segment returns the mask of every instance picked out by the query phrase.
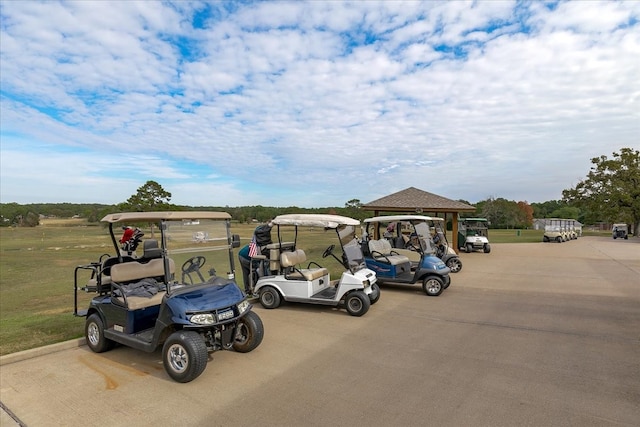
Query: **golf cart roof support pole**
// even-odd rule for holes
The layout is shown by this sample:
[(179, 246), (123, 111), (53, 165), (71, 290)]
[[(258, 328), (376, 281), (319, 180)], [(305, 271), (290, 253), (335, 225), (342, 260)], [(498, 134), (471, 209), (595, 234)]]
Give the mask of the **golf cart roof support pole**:
[(171, 293), (171, 283), (170, 270), (169, 257), (166, 249), (167, 247), (167, 224), (165, 220), (161, 220), (159, 224), (160, 233), (161, 237), (161, 242), (162, 256), (164, 268), (164, 279), (166, 286), (166, 292), (169, 296)]
[[(459, 225), (458, 222), (459, 218), (459, 214), (452, 214), (452, 242), (453, 248), (456, 253), (458, 253), (459, 248), (458, 243), (458, 229)], [(446, 214), (445, 216), (445, 222), (446, 220)]]
[(235, 266), (233, 252), (232, 238), (231, 229), (231, 225), (230, 227), (231, 222), (228, 218), (225, 222), (227, 236), (228, 252), (231, 271), (229, 272), (234, 275), (234, 279), (235, 277)]
[(109, 232), (114, 248), (118, 248), (116, 251), (119, 263), (123, 262), (122, 252), (119, 248), (118, 242), (116, 240), (115, 236), (113, 232), (113, 224), (115, 223), (109, 223)]

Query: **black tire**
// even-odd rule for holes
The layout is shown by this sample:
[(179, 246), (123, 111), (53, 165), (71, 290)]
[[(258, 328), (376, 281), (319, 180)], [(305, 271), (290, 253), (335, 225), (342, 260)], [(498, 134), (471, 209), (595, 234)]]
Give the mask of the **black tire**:
[(372, 285), (372, 291), (369, 295), (370, 305), (372, 305), (376, 303), (380, 298), (380, 289), (379, 285), (376, 283)]
[(247, 353), (258, 347), (262, 341), (264, 336), (264, 326), (259, 316), (255, 312), (251, 311), (239, 320), (236, 329), (236, 333), (235, 340), (233, 344), (233, 348), (236, 352), (243, 353)]
[(100, 353), (105, 352), (113, 348), (115, 344), (115, 342), (104, 337), (104, 324), (101, 318), (97, 313), (92, 313), (87, 319), (85, 325), (85, 337), (87, 346), (95, 353)]
[(350, 315), (354, 316), (359, 317), (365, 314), (369, 309), (371, 304), (368, 296), (364, 292), (360, 291), (355, 291), (350, 293), (346, 296), (344, 301), (346, 309)]
[(262, 306), (266, 309), (274, 309), (280, 306), (281, 302), (281, 298), (278, 290), (271, 286), (267, 286), (259, 290), (259, 300)]
[(456, 273), (462, 270), (462, 263), (459, 257), (452, 257), (447, 260), (446, 264), (450, 269), (452, 273)]
[(473, 252), (473, 245), (471, 244), (467, 244), (466, 247), (466, 252), (469, 253)]
[(428, 276), (424, 279), (422, 287), (426, 295), (431, 296), (439, 296), (443, 292), (444, 288), (444, 283), (442, 279), (436, 276)]
[(563, 240), (562, 239), (559, 235), (557, 238), (556, 236), (556, 242), (558, 243), (562, 243)]
[(545, 235), (544, 237), (543, 235), (543, 242), (549, 242), (549, 237)]
[(177, 331), (170, 335), (163, 346), (163, 362), (165, 370), (170, 377), (174, 380), (181, 383), (186, 383), (195, 379), (203, 372), (207, 365), (208, 359), (208, 353), (206, 345), (201, 336), (196, 331)]
[(489, 244), (485, 244), (483, 248), (484, 252), (485, 253), (489, 253), (491, 252), (491, 248)]

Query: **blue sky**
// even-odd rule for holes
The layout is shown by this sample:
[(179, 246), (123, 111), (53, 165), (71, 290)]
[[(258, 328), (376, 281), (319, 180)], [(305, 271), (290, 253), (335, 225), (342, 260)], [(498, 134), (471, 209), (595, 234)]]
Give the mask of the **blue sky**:
[(65, 2), (1, 1), (0, 6), (0, 201), (24, 203), (60, 202), (109, 204), (123, 202), (148, 180), (158, 181), (172, 196), (172, 203), (196, 206), (341, 206), (353, 198), (365, 203), (411, 186), (453, 199), (463, 199), (472, 203), (492, 197), (538, 202), (560, 199), (562, 190), (587, 177), (592, 156), (608, 155), (623, 147), (640, 148), (640, 2), (517, 2), (499, 1), (403, 2), (399, 1), (225, 2), (85, 1)]

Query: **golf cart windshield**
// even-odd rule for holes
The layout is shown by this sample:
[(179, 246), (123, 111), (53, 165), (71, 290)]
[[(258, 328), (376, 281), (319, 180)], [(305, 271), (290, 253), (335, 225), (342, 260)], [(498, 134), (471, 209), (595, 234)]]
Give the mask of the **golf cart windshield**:
[(278, 227), (278, 241), (283, 241), (281, 230), (281, 226), (294, 226), (296, 230), (295, 240), (297, 240), (297, 227), (303, 227), (322, 228), (326, 230), (334, 229), (337, 234), (343, 253), (342, 262), (352, 273), (365, 267), (364, 262), (364, 257), (356, 235), (356, 227), (360, 227), (360, 222), (355, 219), (338, 215), (324, 214), (286, 214), (275, 217), (271, 222)]
[[(366, 219), (364, 222), (368, 224), (367, 229), (368, 236), (372, 239), (377, 235), (385, 238), (391, 241), (394, 248), (407, 248), (429, 254), (437, 252), (433, 240), (433, 235), (437, 230), (435, 224), (440, 218), (418, 215), (391, 215), (389, 216), (382, 216)], [(386, 230), (383, 234), (380, 232)]]
[(472, 236), (476, 235), (481, 236), (487, 236), (488, 225), (488, 221), (486, 219), (476, 218), (466, 218), (464, 221), (467, 236)]
[(228, 280), (234, 278), (234, 269), (233, 248), (239, 246), (239, 238), (230, 234), (230, 215), (224, 212), (138, 212), (107, 215), (102, 221), (110, 223), (114, 243), (117, 247), (116, 239), (113, 233), (114, 225), (134, 225), (144, 231), (144, 237), (137, 252), (130, 255), (143, 264), (155, 259), (165, 259), (165, 281), (170, 286), (182, 284), (187, 285), (210, 283), (218, 277)]

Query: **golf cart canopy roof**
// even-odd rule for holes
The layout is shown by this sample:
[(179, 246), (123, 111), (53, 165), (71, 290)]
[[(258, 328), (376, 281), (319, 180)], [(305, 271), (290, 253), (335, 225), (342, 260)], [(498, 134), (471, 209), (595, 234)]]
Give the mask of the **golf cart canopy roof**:
[(374, 222), (382, 222), (405, 221), (417, 220), (420, 221), (444, 221), (444, 218), (415, 215), (391, 215), (389, 216), (381, 216), (370, 218), (364, 220), (365, 223)]
[(130, 222), (152, 222), (164, 220), (182, 220), (205, 219), (222, 220), (231, 219), (231, 215), (225, 212), (193, 211), (167, 211), (163, 212), (132, 212), (116, 213), (107, 215), (100, 221), (109, 223)]
[(477, 218), (473, 217), (475, 218), (463, 218), (462, 221), (473, 221), (484, 222), (488, 222), (488, 219), (486, 218)]
[(340, 226), (345, 225), (359, 226), (360, 222), (357, 220), (349, 217), (327, 214), (286, 214), (275, 217), (271, 222), (275, 225), (290, 225), (297, 226), (320, 227), (336, 229)]

